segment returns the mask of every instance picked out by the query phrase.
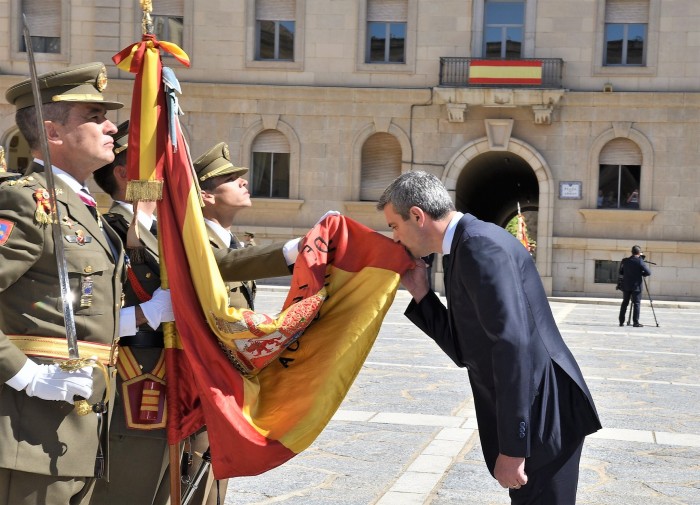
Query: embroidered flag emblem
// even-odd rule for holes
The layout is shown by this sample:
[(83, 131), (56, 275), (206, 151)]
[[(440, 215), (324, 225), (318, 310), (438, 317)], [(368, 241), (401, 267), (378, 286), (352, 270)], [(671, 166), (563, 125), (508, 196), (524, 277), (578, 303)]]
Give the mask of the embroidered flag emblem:
[(14, 227), (14, 223), (8, 220), (0, 219), (0, 246), (4, 245), (7, 241)]

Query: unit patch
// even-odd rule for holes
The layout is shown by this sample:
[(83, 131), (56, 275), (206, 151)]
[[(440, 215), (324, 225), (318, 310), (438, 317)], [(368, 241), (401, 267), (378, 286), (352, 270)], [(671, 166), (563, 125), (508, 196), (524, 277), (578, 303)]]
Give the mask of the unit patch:
[(0, 219), (0, 246), (4, 245), (7, 242), (14, 227), (14, 223), (8, 220)]

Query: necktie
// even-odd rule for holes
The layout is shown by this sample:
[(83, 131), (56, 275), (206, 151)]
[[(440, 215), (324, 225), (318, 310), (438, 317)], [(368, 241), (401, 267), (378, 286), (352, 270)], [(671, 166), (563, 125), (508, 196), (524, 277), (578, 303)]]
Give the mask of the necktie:
[(155, 219), (152, 222), (149, 232), (155, 237), (157, 237), (157, 223)]
[(81, 200), (86, 206), (95, 220), (98, 220), (97, 208), (95, 199), (90, 195), (88, 189), (83, 187), (76, 193)]
[(231, 235), (231, 239), (229, 247), (229, 249), (238, 249), (238, 243), (235, 237), (232, 233)]

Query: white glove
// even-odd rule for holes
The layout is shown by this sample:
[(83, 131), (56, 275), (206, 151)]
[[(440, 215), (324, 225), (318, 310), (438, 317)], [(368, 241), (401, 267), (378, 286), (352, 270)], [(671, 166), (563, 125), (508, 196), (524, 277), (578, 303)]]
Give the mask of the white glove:
[(139, 305), (150, 327), (156, 329), (164, 322), (171, 322), (175, 320), (172, 308), (171, 299), (169, 290), (165, 290), (158, 288), (153, 294), (151, 300), (150, 300)]
[(87, 366), (74, 371), (63, 371), (58, 364), (37, 364), (29, 360), (33, 366), (34, 376), (25, 389), (27, 395), (45, 400), (73, 402), (76, 396), (86, 399), (92, 395), (93, 384), (92, 367)]
[(318, 224), (322, 221), (327, 217), (333, 215), (341, 215), (341, 213), (339, 211), (331, 210), (329, 211), (328, 211), (318, 220), (314, 226)]

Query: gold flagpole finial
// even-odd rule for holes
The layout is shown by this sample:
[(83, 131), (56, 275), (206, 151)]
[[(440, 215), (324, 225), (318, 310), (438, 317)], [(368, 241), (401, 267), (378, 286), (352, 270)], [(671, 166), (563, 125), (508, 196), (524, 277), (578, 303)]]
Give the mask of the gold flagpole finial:
[(140, 0), (140, 4), (143, 12), (142, 25), (142, 30), (143, 34), (153, 34), (154, 28), (151, 16), (152, 8), (152, 0)]

